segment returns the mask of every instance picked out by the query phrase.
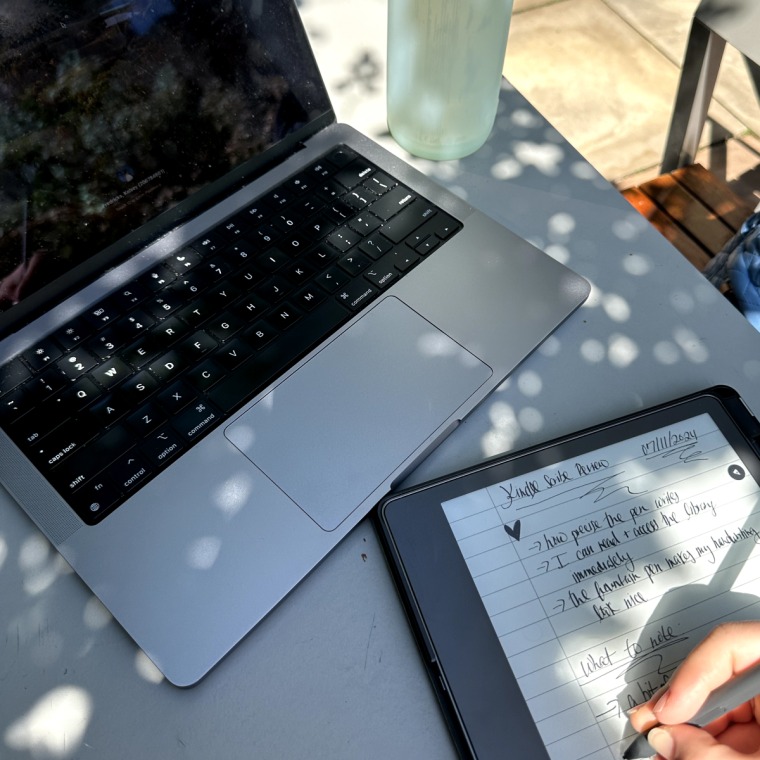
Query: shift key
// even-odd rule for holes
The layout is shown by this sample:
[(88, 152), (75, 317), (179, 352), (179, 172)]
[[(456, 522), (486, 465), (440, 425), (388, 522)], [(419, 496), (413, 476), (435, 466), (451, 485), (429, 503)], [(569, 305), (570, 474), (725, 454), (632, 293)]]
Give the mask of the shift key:
[(422, 199), (417, 199), (402, 211), (384, 224), (379, 231), (387, 238), (395, 243), (399, 243), (409, 236), (423, 224), (433, 218), (437, 213), (434, 207)]
[(120, 427), (115, 427), (100, 438), (74, 452), (51, 470), (48, 477), (51, 482), (62, 494), (67, 495), (93, 480), (97, 474), (124, 454), (134, 442), (134, 438), (124, 429)]

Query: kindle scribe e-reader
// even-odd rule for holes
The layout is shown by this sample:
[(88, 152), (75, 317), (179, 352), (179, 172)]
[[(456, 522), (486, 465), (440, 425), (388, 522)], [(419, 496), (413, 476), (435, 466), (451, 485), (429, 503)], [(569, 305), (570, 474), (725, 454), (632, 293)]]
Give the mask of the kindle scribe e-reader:
[(720, 621), (760, 618), (760, 424), (732, 388), (715, 387), (473, 468), (388, 497), (377, 510), (378, 524), (388, 557), (447, 718), (462, 755), (484, 759), (618, 760), (634, 735), (625, 711), (650, 697), (663, 684), (690, 649)]

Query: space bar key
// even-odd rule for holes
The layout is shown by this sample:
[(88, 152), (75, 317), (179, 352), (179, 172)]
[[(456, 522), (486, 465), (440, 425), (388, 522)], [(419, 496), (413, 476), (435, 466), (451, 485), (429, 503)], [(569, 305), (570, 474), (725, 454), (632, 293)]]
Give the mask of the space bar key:
[(319, 307), (311, 314), (297, 322), (292, 332), (287, 332), (278, 338), (275, 342), (258, 352), (208, 391), (207, 395), (224, 413), (228, 413), (260, 392), (274, 379), (303, 356), (321, 340), (332, 332), (350, 317), (349, 312), (335, 301), (331, 300)]

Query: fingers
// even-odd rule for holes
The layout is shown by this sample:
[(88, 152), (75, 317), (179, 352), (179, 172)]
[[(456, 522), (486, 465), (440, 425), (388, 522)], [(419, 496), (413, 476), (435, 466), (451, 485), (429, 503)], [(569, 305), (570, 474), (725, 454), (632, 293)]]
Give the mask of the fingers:
[(699, 709), (711, 691), (727, 681), (736, 673), (740, 672), (760, 660), (760, 622), (741, 622), (721, 625), (712, 631), (688, 656), (679, 667), (664, 689), (659, 692), (653, 698), (630, 714), (631, 723), (636, 730), (643, 731), (658, 723), (675, 724), (688, 722)]
[(747, 758), (721, 744), (711, 735), (705, 731), (689, 725), (672, 726), (655, 728), (649, 732), (647, 739), (650, 744), (664, 760), (727, 760)]

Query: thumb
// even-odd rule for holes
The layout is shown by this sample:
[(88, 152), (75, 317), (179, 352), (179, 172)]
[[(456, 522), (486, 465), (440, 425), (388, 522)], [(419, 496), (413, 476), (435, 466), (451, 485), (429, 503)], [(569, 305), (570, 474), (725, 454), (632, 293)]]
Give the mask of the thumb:
[(647, 740), (653, 749), (665, 760), (705, 760), (710, 756), (706, 753), (709, 749), (717, 747), (721, 749), (720, 756), (722, 760), (727, 760), (734, 757), (738, 760), (741, 756), (722, 745), (708, 732), (694, 726), (686, 724), (669, 726), (659, 726), (651, 730), (647, 736)]

